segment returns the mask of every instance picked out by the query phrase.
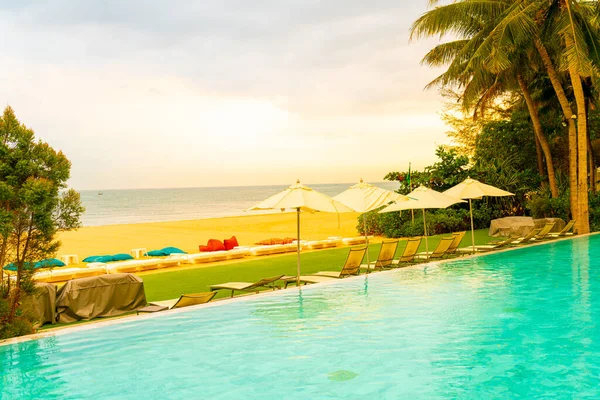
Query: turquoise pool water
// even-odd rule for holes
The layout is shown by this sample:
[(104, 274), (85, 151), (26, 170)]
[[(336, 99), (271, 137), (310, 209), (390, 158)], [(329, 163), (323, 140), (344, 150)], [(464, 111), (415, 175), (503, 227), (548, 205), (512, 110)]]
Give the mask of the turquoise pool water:
[(597, 270), (600, 262), (600, 236), (596, 235), (448, 263), (375, 274), (324, 286), (282, 291), (272, 296), (256, 296), (243, 301), (114, 325), (0, 347), (0, 397), (4, 399), (54, 398), (59, 399), (103, 398), (110, 399), (166, 398), (173, 399), (196, 398), (226, 399), (247, 398), (285, 399), (510, 398), (600, 398), (600, 278)]

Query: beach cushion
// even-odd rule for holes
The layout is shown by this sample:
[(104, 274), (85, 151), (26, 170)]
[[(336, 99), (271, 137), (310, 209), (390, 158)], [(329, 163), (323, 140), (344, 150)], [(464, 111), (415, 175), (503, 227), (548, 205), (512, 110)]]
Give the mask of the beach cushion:
[(104, 263), (113, 261), (113, 256), (109, 255), (100, 255), (98, 256), (90, 256), (83, 259), (83, 262), (89, 263), (90, 262), (99, 262)]
[(112, 256), (113, 260), (111, 261), (121, 261), (134, 259), (135, 258), (130, 255), (125, 253), (119, 253)]
[(214, 239), (210, 239), (208, 242), (208, 246), (210, 249), (210, 251), (221, 251), (225, 250), (225, 246), (224, 245), (220, 240)]
[(162, 249), (161, 249), (164, 254), (164, 255), (179, 254), (186, 254), (186, 252), (178, 248), (174, 247), (166, 247)]
[(239, 246), (237, 239), (235, 236), (233, 236), (229, 239), (224, 239), (223, 243), (224, 245), (225, 250), (231, 250), (234, 248)]
[(210, 239), (207, 244), (206, 246), (199, 246), (199, 250), (202, 252), (225, 251), (225, 247), (223, 243), (219, 240), (215, 239)]
[(149, 251), (145, 254), (148, 256), (156, 257), (157, 256), (163, 256), (168, 255), (162, 251), (164, 250), (152, 250), (150, 251)]

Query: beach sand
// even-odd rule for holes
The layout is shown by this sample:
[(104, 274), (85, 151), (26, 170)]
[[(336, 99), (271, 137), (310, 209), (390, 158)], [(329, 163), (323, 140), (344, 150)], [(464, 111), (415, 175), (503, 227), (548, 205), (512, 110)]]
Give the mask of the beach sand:
[[(205, 245), (210, 238), (221, 240), (236, 236), (240, 245), (251, 245), (261, 240), (272, 238), (296, 237), (296, 212), (285, 212), (284, 213), (248, 215), (242, 216), (194, 220), (84, 227), (75, 231), (63, 232), (57, 238), (63, 243), (57, 255), (74, 254), (79, 256), (80, 261), (87, 256), (104, 254), (127, 253), (134, 248), (158, 249), (168, 246), (174, 246), (190, 253), (198, 252), (198, 245)], [(340, 214), (324, 213), (301, 213), (301, 239), (312, 240), (325, 239), (330, 236), (354, 237), (359, 235), (356, 229), (359, 213), (344, 213)]]

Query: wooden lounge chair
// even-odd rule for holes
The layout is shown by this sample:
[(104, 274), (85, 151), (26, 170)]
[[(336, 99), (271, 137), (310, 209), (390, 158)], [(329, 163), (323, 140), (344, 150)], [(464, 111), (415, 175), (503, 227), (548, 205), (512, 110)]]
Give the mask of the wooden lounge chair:
[(442, 238), (434, 251), (417, 253), (415, 256), (416, 259), (423, 259), (428, 260), (430, 259), (441, 258), (446, 255), (446, 253), (450, 246), (454, 241), (454, 237), (450, 237)]
[(258, 289), (263, 288), (271, 288), (274, 290), (280, 288), (275, 285), (275, 281), (279, 280), (285, 275), (279, 275), (271, 277), (264, 278), (254, 283), (244, 282), (229, 282), (210, 286), (211, 291), (219, 290), (222, 289), (231, 290), (231, 297), (233, 297), (235, 291), (246, 291), (244, 292), (253, 291), (259, 293)]
[(539, 234), (541, 230), (541, 228), (540, 228), (532, 230), (529, 234), (528, 234), (523, 237), (516, 239), (511, 241), (510, 244), (519, 244), (526, 243), (532, 241), (535, 237), (535, 236)]
[(459, 246), (466, 233), (466, 231), (461, 231), (463, 232), (457, 232), (452, 234), (454, 239), (453, 241), (446, 252), (446, 254), (452, 254), (456, 253)]
[(182, 295), (177, 299), (155, 302), (151, 303), (147, 306), (137, 310), (137, 313), (146, 313), (162, 311), (206, 303), (213, 299), (217, 292), (203, 292), (205, 293), (186, 294)]
[[(491, 242), (485, 245), (476, 245), (475, 248), (476, 252), (482, 252), (494, 250), (499, 249), (508, 245), (513, 241), (516, 239), (509, 237), (504, 240), (501, 241)], [(458, 251), (471, 252), (472, 252), (472, 247), (470, 246), (462, 249), (458, 249)]]
[(393, 261), (394, 266), (403, 266), (411, 263), (414, 259), (418, 251), (422, 238), (418, 237), (416, 238), (411, 238), (407, 239), (407, 243), (402, 254), (398, 260)]
[(399, 240), (388, 240), (382, 242), (379, 254), (377, 260), (368, 264), (364, 264), (360, 265), (361, 269), (373, 270), (389, 268), (393, 268), (393, 262), (394, 258), (398, 245)]
[[(366, 253), (366, 246), (362, 247), (356, 248), (351, 248), (341, 271), (323, 271), (308, 275), (298, 277), (298, 280), (303, 283), (316, 283), (333, 280), (355, 275), (359, 275), (362, 262)], [(292, 282), (297, 282), (297, 276), (285, 276), (281, 279), (285, 281), (285, 287)]]
[(572, 230), (573, 229), (576, 222), (576, 220), (570, 220), (560, 232), (556, 233), (550, 233), (549, 232), (548, 237), (552, 238), (556, 238), (566, 236), (571, 236), (575, 234)]
[(541, 240), (546, 239), (546, 238), (550, 231), (554, 228), (555, 224), (555, 222), (549, 222), (551, 223), (546, 223), (544, 227), (541, 229), (539, 233), (532, 238), (532, 241)]

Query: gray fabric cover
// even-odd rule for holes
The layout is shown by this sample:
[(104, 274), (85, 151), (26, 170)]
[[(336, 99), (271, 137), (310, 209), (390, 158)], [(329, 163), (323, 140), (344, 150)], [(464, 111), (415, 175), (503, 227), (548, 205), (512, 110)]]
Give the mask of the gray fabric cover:
[(33, 297), (33, 311), (37, 318), (38, 323), (37, 326), (41, 326), (47, 323), (54, 324), (56, 321), (56, 307), (57, 287), (55, 284), (47, 283), (40, 283), (35, 284), (37, 290)]
[(555, 225), (551, 231), (552, 232), (558, 232), (564, 228), (565, 222), (559, 218), (548, 218), (534, 219), (531, 217), (516, 216), (512, 217), (508, 217), (492, 220), (489, 229), (488, 235), (496, 237), (500, 236), (509, 237), (522, 237), (526, 235), (536, 228), (543, 228), (546, 223), (555, 222)]
[(559, 232), (566, 226), (565, 221), (560, 218), (542, 218), (540, 219), (534, 219), (533, 221), (535, 225), (535, 228), (542, 228), (544, 227), (546, 223), (554, 222), (555, 224), (553, 228), (552, 228), (550, 232)]
[(57, 307), (58, 321), (62, 323), (99, 317), (117, 316), (144, 307), (146, 303), (143, 281), (138, 277), (132, 274), (109, 274), (100, 276), (70, 280), (59, 290), (56, 303)]
[(521, 237), (526, 235), (532, 231), (536, 227), (532, 217), (515, 216), (517, 217), (506, 217), (492, 220), (490, 226), (488, 234), (490, 236), (496, 237), (500, 236), (507, 237)]

